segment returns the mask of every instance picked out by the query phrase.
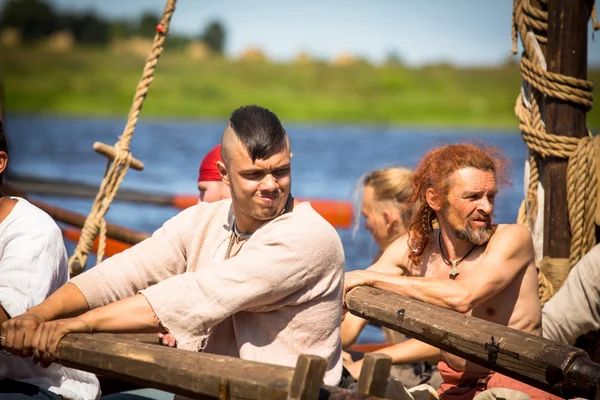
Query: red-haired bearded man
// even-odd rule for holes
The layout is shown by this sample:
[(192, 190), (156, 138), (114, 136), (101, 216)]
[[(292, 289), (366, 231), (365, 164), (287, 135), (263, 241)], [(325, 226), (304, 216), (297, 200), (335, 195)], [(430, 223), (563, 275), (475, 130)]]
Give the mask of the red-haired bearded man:
[[(409, 202), (418, 204), (418, 211), (413, 217), (408, 233), (389, 246), (379, 260), (366, 270), (348, 272), (345, 277), (345, 292), (356, 286), (368, 285), (497, 323), (532, 334), (541, 335), (541, 308), (538, 296), (538, 284), (531, 234), (521, 225), (497, 225), (492, 222), (495, 198), (498, 191), (497, 181), (502, 181), (503, 166), (502, 157), (496, 156), (492, 150), (483, 150), (471, 144), (452, 144), (433, 150), (424, 157), (415, 172), (412, 181), (414, 192)], [(438, 393), (442, 399), (470, 399), (479, 393), (492, 388), (507, 388), (526, 393), (533, 399), (551, 399), (551, 395), (446, 352), (442, 351), (438, 367), (444, 381)], [(437, 221), (439, 228), (434, 229), (433, 221)], [(407, 270), (409, 276), (400, 276)]]

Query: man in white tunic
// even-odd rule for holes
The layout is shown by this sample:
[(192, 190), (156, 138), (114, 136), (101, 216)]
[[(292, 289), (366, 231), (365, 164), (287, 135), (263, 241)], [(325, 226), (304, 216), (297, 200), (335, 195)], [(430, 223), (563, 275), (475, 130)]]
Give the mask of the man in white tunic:
[[(201, 203), (184, 211), (167, 222), (148, 239), (75, 278), (43, 303), (20, 318), (3, 323), (0, 330), (5, 339), (1, 344), (18, 354), (32, 352), (45, 363), (53, 361), (59, 340), (68, 332), (169, 332), (174, 336), (179, 348), (240, 357), (244, 359), (294, 367), (300, 353), (318, 355), (329, 361), (324, 383), (335, 386), (340, 380), (342, 368), (340, 331), (344, 266), (343, 249), (337, 231), (306, 203), (295, 203), (291, 195), (291, 157), (289, 141), (277, 115), (259, 106), (245, 106), (233, 111), (222, 138), (222, 161), (217, 164), (224, 181), (230, 188), (232, 198), (214, 203)], [(74, 314), (75, 318), (61, 319)]]
[[(0, 323), (24, 313), (41, 302), (68, 280), (67, 256), (60, 229), (48, 215), (22, 198), (4, 196), (0, 194)], [(0, 344), (0, 398), (5, 399), (31, 397), (57, 399), (61, 396), (68, 399), (92, 400), (100, 396), (99, 383), (95, 375), (55, 365), (46, 369), (34, 364), (31, 359), (16, 357), (4, 350)], [(0, 187), (8, 159), (8, 149), (6, 137), (0, 121)]]

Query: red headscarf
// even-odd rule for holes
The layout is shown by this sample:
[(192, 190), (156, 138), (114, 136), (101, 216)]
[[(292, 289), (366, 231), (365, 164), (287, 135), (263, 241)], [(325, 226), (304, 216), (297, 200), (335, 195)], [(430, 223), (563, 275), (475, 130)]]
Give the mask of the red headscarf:
[(219, 144), (208, 153), (204, 158), (200, 165), (199, 172), (198, 182), (203, 181), (221, 181), (221, 176), (218, 170), (217, 165), (217, 161), (222, 161), (220, 149), (221, 149), (221, 145)]

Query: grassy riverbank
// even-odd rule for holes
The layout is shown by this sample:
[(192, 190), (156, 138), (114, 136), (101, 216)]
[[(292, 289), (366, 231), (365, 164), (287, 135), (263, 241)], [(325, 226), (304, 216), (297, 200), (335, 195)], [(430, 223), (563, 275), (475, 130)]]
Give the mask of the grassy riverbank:
[[(286, 122), (348, 122), (442, 126), (501, 127), (514, 128), (518, 125), (513, 109), (521, 80), (517, 64), (512, 64), (492, 69), (458, 69), (443, 65), (411, 69), (400, 66), (375, 67), (364, 63), (343, 66), (317, 62), (297, 64), (280, 64), (261, 62), (248, 63), (219, 59), (194, 60), (182, 52), (167, 48), (161, 58), (142, 113), (143, 117), (224, 118), (240, 104), (255, 103), (274, 109)], [(127, 54), (116, 54), (107, 50), (78, 48), (62, 53), (32, 49), (0, 50), (0, 76), (4, 79), (6, 108), (10, 112), (53, 114), (84, 116), (123, 116), (127, 114), (144, 62), (144, 57)], [(588, 125), (600, 128), (600, 104), (588, 114)], [(600, 85), (600, 69), (589, 72), (589, 78)]]

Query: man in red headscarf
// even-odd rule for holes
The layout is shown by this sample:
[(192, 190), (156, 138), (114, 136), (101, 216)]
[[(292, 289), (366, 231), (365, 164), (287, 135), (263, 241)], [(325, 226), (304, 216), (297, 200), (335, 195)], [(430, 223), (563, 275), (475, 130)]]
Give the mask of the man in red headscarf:
[(232, 197), (231, 196), (229, 189), (221, 180), (221, 176), (217, 168), (217, 163), (218, 161), (222, 162), (221, 151), (221, 144), (219, 144), (206, 155), (201, 163), (199, 170), (198, 186), (199, 194), (199, 202), (205, 202), (209, 203), (218, 201)]

